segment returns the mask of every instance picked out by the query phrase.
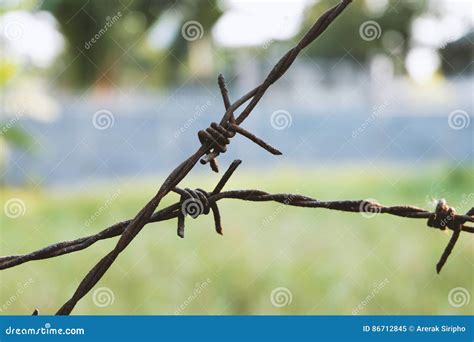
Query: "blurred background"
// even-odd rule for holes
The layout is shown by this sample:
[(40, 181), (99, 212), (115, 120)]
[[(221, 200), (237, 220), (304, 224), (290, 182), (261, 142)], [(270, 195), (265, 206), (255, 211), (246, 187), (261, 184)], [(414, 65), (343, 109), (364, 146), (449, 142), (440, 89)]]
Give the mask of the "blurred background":
[[(46, 0), (0, 0), (0, 123), (1, 255), (23, 254), (52, 243), (93, 234), (116, 222), (132, 217), (156, 192), (167, 174), (198, 147), (197, 131), (220, 119), (224, 110), (217, 84), (217, 74), (224, 73), (233, 101), (260, 83), (282, 55), (293, 46), (324, 10), (336, 4), (336, 0), (266, 1), (205, 0), (201, 1), (135, 0), (84, 1)], [(243, 126), (282, 151), (284, 156), (274, 157), (242, 138), (234, 138), (228, 152), (218, 158), (223, 170), (234, 158), (244, 160), (226, 189), (259, 189), (271, 192), (299, 193), (323, 200), (371, 199), (387, 205), (407, 204), (433, 210), (436, 200), (444, 198), (461, 213), (473, 206), (473, 74), (474, 6), (471, 0), (356, 0), (317, 41), (304, 50), (287, 73), (273, 85)], [(220, 202), (225, 236), (215, 235), (211, 216), (187, 221), (186, 240), (176, 237), (176, 221), (148, 225), (77, 308), (75, 314), (472, 314), (474, 237), (463, 234), (444, 270), (437, 276), (434, 267), (451, 234), (428, 228), (425, 222), (384, 216), (352, 214), (286, 207), (272, 203), (248, 203), (229, 200)], [(116, 240), (100, 242), (86, 250), (57, 258), (29, 263), (0, 272), (0, 314), (30, 314), (36, 307), (44, 314), (53, 314), (71, 295), (87, 271), (114, 246)], [(211, 189), (220, 177), (199, 164), (181, 186)], [(162, 206), (176, 202), (178, 196), (168, 195)]]

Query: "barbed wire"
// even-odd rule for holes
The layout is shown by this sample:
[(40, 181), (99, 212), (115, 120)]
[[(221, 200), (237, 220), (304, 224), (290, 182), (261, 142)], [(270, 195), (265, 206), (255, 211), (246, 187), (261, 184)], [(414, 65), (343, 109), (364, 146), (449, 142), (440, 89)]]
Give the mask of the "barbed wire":
[[(178, 235), (184, 238), (184, 218), (188, 215), (195, 219), (202, 215), (206, 215), (213, 210), (216, 233), (223, 235), (223, 231), (220, 214), (217, 208), (217, 202), (223, 199), (235, 199), (247, 201), (262, 202), (273, 201), (284, 205), (311, 208), (317, 208), (341, 211), (375, 214), (387, 214), (406, 218), (423, 219), (428, 219), (427, 226), (443, 230), (448, 229), (458, 232), (463, 231), (474, 234), (474, 227), (465, 225), (466, 222), (474, 222), (474, 207), (464, 215), (457, 214), (447, 205), (445, 200), (439, 200), (434, 212), (411, 206), (392, 206), (388, 207), (372, 201), (363, 200), (324, 201), (297, 194), (272, 194), (259, 190), (236, 190), (220, 192), (241, 161), (236, 159), (231, 165), (212, 192), (208, 192), (201, 189), (196, 190), (175, 188), (171, 190), (181, 195), (180, 201), (154, 213), (148, 223), (158, 222), (178, 218)], [(0, 270), (17, 266), (30, 261), (46, 259), (75, 252), (89, 247), (98, 241), (115, 237), (121, 235), (131, 220), (126, 220), (113, 225), (96, 234), (74, 240), (54, 244), (28, 254), (4, 257), (0, 257)], [(443, 256), (437, 268), (439, 272), (448, 258)], [(446, 248), (452, 251), (451, 242)], [(457, 225), (461, 225), (461, 229), (457, 229)]]
[[(443, 230), (449, 229), (453, 231), (451, 238), (436, 266), (438, 274), (450, 255), (462, 231), (474, 234), (474, 227), (464, 224), (474, 221), (474, 207), (464, 215), (460, 215), (443, 200), (439, 201), (434, 212), (410, 206), (386, 206), (366, 200), (321, 201), (313, 198), (297, 194), (272, 194), (259, 190), (243, 190), (221, 191), (241, 162), (235, 159), (211, 193), (201, 189), (182, 189), (177, 186), (187, 175), (199, 160), (201, 164), (209, 163), (212, 170), (218, 172), (217, 156), (226, 152), (231, 139), (237, 134), (245, 137), (272, 154), (281, 155), (280, 151), (240, 126), (243, 121), (247, 118), (271, 85), (286, 72), (302, 50), (320, 36), (333, 21), (339, 16), (352, 0), (343, 0), (325, 12), (296, 45), (281, 58), (261, 84), (231, 104), (224, 77), (219, 75), (218, 82), (226, 111), (219, 123), (214, 122), (206, 129), (198, 132), (198, 137), (201, 144), (197, 151), (173, 170), (163, 183), (156, 194), (139, 212), (134, 218), (117, 223), (96, 234), (74, 240), (57, 243), (25, 255), (0, 257), (0, 269), (11, 268), (33, 260), (42, 260), (79, 251), (89, 247), (98, 241), (120, 236), (116, 246), (97, 263), (85, 276), (70, 299), (55, 313), (59, 315), (69, 315), (75, 306), (99, 281), (120, 254), (147, 224), (177, 218), (177, 234), (183, 238), (185, 231), (185, 219), (188, 215), (194, 218), (213, 212), (216, 233), (224, 234), (217, 202), (223, 199), (235, 199), (247, 201), (262, 202), (272, 201), (291, 206), (326, 209), (340, 211), (388, 214), (408, 218), (427, 219), (428, 226)], [(155, 212), (162, 199), (171, 191), (180, 195), (180, 201)], [(235, 118), (235, 111), (249, 101), (239, 116)], [(34, 310), (33, 315), (38, 315), (38, 310)]]

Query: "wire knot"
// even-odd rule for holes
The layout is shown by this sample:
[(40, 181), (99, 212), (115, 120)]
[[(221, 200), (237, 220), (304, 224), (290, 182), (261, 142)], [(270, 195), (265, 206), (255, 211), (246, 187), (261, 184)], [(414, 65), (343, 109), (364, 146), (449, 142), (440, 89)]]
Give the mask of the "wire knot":
[(212, 122), (210, 126), (207, 129), (198, 131), (198, 136), (199, 140), (203, 146), (210, 146), (205, 157), (200, 160), (201, 164), (211, 163), (211, 167), (213, 171), (218, 172), (218, 168), (215, 159), (220, 153), (224, 153), (228, 150), (226, 146), (230, 143), (230, 138), (235, 137), (235, 132), (228, 129), (222, 125), (215, 122)]
[(194, 190), (185, 187), (182, 194), (180, 199), (181, 207), (181, 211), (184, 216), (190, 215), (194, 220), (202, 214), (206, 215), (210, 213), (210, 206), (208, 198), (210, 194), (204, 190), (199, 188)]
[[(427, 225), (431, 227), (437, 228), (441, 230), (446, 230), (446, 227), (450, 228), (453, 232), (453, 233), (438, 262), (436, 268), (437, 273), (439, 273), (447, 261), (451, 253), (457, 242), (461, 232), (463, 229), (463, 225), (466, 221), (466, 218), (461, 216), (457, 215), (455, 209), (451, 207), (449, 207), (444, 199), (438, 201), (434, 214), (433, 212), (428, 219)], [(472, 208), (467, 214), (468, 216), (472, 216)]]
[(222, 229), (220, 212), (215, 199), (210, 198), (220, 193), (226, 183), (241, 162), (240, 160), (234, 160), (222, 177), (211, 193), (199, 188), (194, 190), (188, 188), (182, 189), (176, 187), (172, 190), (180, 195), (179, 207), (177, 215), (178, 219), (177, 235), (184, 239), (185, 217), (188, 215), (195, 219), (201, 215), (207, 215), (212, 210), (215, 225), (215, 229), (218, 234), (223, 235), (223, 229)]
[(198, 137), (202, 145), (207, 147), (206, 156), (200, 160), (201, 164), (205, 164), (209, 162), (212, 170), (218, 172), (218, 166), (215, 158), (221, 153), (228, 151), (226, 146), (230, 143), (230, 139), (237, 133), (245, 137), (258, 145), (267, 151), (274, 155), (281, 155), (281, 152), (253, 134), (241, 127), (231, 121), (229, 121), (225, 126), (222, 124), (217, 124), (216, 122), (212, 122), (210, 126), (205, 130), (200, 130), (198, 133)]
[(227, 152), (227, 146), (230, 142), (230, 140), (237, 133), (247, 138), (274, 155), (281, 155), (281, 152), (253, 134), (239, 126), (239, 120), (234, 117), (233, 109), (231, 105), (225, 80), (221, 73), (218, 78), (218, 82), (226, 111), (220, 123), (212, 122), (210, 126), (207, 129), (198, 131), (198, 137), (201, 145), (205, 147), (205, 157), (200, 160), (201, 164), (210, 163), (211, 169), (215, 172), (219, 172), (218, 165), (216, 159), (219, 154)]
[(195, 219), (202, 215), (207, 215), (212, 209), (216, 225), (216, 231), (220, 234), (222, 234), (222, 228), (220, 222), (220, 214), (216, 203), (209, 200), (209, 197), (213, 194), (201, 189), (194, 189), (184, 188), (186, 189), (175, 188), (174, 191), (181, 195), (179, 203), (180, 207), (178, 214), (178, 225), (177, 232), (178, 236), (184, 238), (185, 218), (188, 215)]
[(427, 225), (431, 227), (436, 228), (444, 231), (447, 227), (453, 230), (458, 230), (460, 225), (456, 217), (456, 212), (454, 208), (448, 206), (446, 200), (442, 199), (438, 201), (435, 211), (428, 219)]

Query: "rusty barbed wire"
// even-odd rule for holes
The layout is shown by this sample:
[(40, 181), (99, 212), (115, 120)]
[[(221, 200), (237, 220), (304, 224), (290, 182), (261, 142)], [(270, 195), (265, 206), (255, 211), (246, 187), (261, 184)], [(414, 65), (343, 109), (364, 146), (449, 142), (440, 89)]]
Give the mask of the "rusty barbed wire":
[[(284, 205), (311, 208), (317, 208), (340, 211), (382, 214), (387, 214), (406, 218), (427, 219), (427, 226), (443, 230), (448, 229), (453, 230), (453, 239), (457, 240), (460, 232), (474, 233), (474, 227), (465, 225), (466, 222), (474, 222), (474, 207), (464, 215), (455, 214), (454, 209), (447, 206), (445, 199), (439, 201), (434, 212), (411, 206), (392, 206), (388, 207), (372, 201), (362, 200), (323, 201), (298, 194), (272, 194), (259, 190), (236, 190), (221, 192), (225, 184), (241, 162), (240, 160), (235, 160), (230, 166), (213, 191), (209, 193), (201, 189), (196, 190), (175, 188), (172, 190), (181, 196), (180, 201), (165, 208), (155, 213), (148, 223), (157, 222), (178, 218), (178, 235), (184, 238), (184, 217), (188, 215), (195, 219), (202, 215), (207, 215), (212, 207), (217, 208), (217, 202), (223, 199), (234, 199), (257, 202), (266, 202), (271, 201), (280, 203)], [(89, 247), (98, 241), (121, 235), (131, 220), (127, 220), (113, 225), (96, 234), (70, 241), (54, 244), (25, 255), (9, 256), (0, 258), (0, 270), (10, 268), (34, 260), (41, 260), (75, 252)], [(438, 273), (447, 260), (455, 242), (450, 241), (447, 246), (437, 266)], [(223, 236), (220, 213), (214, 208), (215, 231)], [(199, 210), (195, 211), (189, 209), (186, 202), (190, 199), (196, 204)], [(181, 216), (183, 221), (179, 221)]]
[[(70, 299), (55, 313), (59, 315), (69, 315), (75, 306), (97, 283), (111, 266), (120, 253), (124, 250), (146, 224), (177, 218), (178, 225), (177, 232), (180, 237), (184, 237), (186, 216), (197, 217), (213, 212), (216, 233), (222, 234), (223, 230), (217, 202), (223, 199), (234, 199), (258, 202), (272, 201), (291, 206), (314, 208), (351, 212), (363, 212), (387, 214), (408, 218), (428, 219), (428, 226), (442, 230), (449, 229), (454, 232), (436, 267), (438, 274), (450, 255), (462, 231), (474, 233), (474, 227), (464, 224), (474, 221), (474, 208), (464, 215), (459, 215), (442, 200), (438, 204), (434, 212), (410, 206), (385, 206), (366, 200), (323, 201), (297, 194), (272, 194), (259, 190), (243, 190), (221, 191), (241, 162), (237, 160), (232, 163), (212, 192), (199, 189), (183, 189), (176, 187), (199, 161), (203, 164), (209, 163), (212, 170), (218, 173), (217, 157), (227, 151), (227, 146), (236, 134), (242, 135), (274, 155), (278, 155), (282, 153), (240, 126), (253, 110), (270, 86), (287, 71), (302, 49), (318, 38), (349, 4), (353, 0), (343, 0), (325, 12), (315, 23), (294, 48), (287, 52), (276, 64), (262, 83), (234, 102), (230, 101), (226, 84), (223, 76), (219, 75), (218, 82), (226, 111), (219, 123), (214, 122), (206, 129), (198, 132), (198, 137), (201, 144), (197, 151), (173, 170), (163, 183), (156, 194), (139, 212), (134, 218), (117, 223), (96, 234), (74, 240), (57, 243), (25, 255), (0, 257), (0, 270), (17, 266), (30, 261), (46, 259), (79, 251), (89, 247), (98, 241), (120, 236), (115, 248), (104, 256), (85, 276)], [(155, 212), (161, 201), (171, 190), (180, 195), (180, 200), (176, 203)], [(237, 118), (233, 112), (250, 100)], [(186, 203), (194, 206), (192, 211), (186, 208)], [(39, 314), (36, 309), (32, 315)]]

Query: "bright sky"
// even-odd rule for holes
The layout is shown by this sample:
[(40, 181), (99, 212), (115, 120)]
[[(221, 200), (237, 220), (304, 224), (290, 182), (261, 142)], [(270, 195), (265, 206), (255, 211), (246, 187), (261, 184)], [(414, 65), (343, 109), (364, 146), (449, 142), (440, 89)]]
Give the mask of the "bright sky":
[(252, 46), (264, 44), (273, 39), (289, 39), (299, 32), (305, 9), (315, 1), (308, 0), (242, 0), (228, 0), (224, 2), (225, 12), (219, 19), (213, 29), (213, 35), (216, 41), (221, 45), (229, 47)]
[(14, 61), (18, 60), (31, 63), (39, 67), (46, 67), (53, 63), (55, 59), (64, 47), (64, 40), (62, 35), (57, 28), (57, 23), (54, 17), (48, 12), (44, 11), (32, 13), (24, 11), (12, 11), (0, 16), (0, 42), (4, 48), (3, 52)]

